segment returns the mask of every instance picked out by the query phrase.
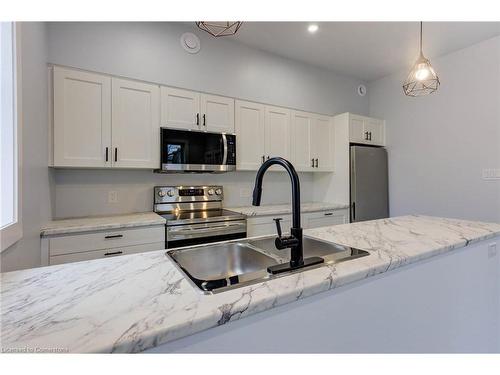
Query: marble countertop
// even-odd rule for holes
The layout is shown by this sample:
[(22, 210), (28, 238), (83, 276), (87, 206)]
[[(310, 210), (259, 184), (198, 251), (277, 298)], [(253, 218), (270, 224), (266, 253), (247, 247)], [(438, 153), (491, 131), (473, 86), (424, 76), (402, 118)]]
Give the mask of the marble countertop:
[[(291, 204), (274, 204), (272, 205), (252, 206), (230, 207), (224, 207), (229, 210), (243, 214), (249, 216), (260, 216), (282, 214), (292, 214), (292, 208)], [(345, 204), (322, 202), (311, 202), (307, 203), (301, 203), (301, 212), (313, 212), (329, 210), (335, 210), (348, 208), (350, 204)]]
[(58, 348), (72, 352), (139, 352), (154, 346), (316, 294), (395, 269), (414, 262), (466, 246), (471, 243), (500, 235), (500, 224), (476, 222), (421, 216), (404, 216), (393, 218), (305, 230), (304, 235), (370, 251), (369, 256), (305, 271), (213, 295), (205, 295), (194, 289), (165, 255), (165, 250), (5, 273), (1, 274), (1, 345), (5, 348)]
[(142, 213), (137, 213), (121, 215), (103, 216), (76, 218), (57, 220), (52, 221), (48, 223), (41, 228), (41, 236), (46, 236), (90, 231), (97, 230), (107, 230), (112, 229), (136, 227), (156, 225), (164, 225), (166, 220), (154, 212), (144, 212)]

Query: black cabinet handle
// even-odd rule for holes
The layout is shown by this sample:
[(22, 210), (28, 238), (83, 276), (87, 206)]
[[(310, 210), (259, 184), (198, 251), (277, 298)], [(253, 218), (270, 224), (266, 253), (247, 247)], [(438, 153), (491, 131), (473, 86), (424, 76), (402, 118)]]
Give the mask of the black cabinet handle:
[(116, 146), (114, 156), (114, 161), (117, 162), (118, 149)]
[(370, 133), (366, 131), (365, 134), (365, 140), (369, 140), (368, 135)]
[(267, 157), (267, 160), (271, 159), (270, 158), (269, 154)]
[(196, 125), (200, 126), (199, 125), (200, 121), (199, 113), (197, 113), (196, 116)]
[(315, 166), (314, 162), (314, 158), (312, 158), (311, 161), (311, 167), (314, 167)]
[(331, 216), (334, 214), (330, 212), (327, 213), (324, 213), (324, 216)]
[(123, 253), (123, 251), (117, 251), (113, 252), (109, 252), (104, 254), (104, 256), (106, 256), (119, 255)]
[(318, 168), (319, 166), (319, 160), (317, 157), (315, 160), (315, 167)]
[(108, 153), (109, 149), (107, 146), (105, 149), (105, 160), (107, 163), (109, 159), (108, 157)]
[(118, 234), (116, 235), (109, 235), (105, 236), (105, 239), (122, 238), (123, 236), (122, 234)]
[(266, 156), (262, 155), (262, 163), (266, 162), (265, 161), (265, 157)]
[(370, 131), (369, 135), (369, 139), (371, 142), (372, 138), (372, 134)]
[(206, 126), (206, 116), (207, 115), (203, 114), (203, 126)]

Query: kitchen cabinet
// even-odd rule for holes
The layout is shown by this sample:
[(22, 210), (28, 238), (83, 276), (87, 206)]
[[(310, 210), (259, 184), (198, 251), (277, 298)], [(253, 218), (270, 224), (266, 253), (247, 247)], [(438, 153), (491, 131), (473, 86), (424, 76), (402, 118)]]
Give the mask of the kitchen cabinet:
[[(264, 161), (272, 157), (278, 156), (290, 159), (290, 110), (285, 108), (271, 106), (267, 106), (257, 103), (236, 100), (235, 107), (235, 128), (237, 144), (237, 169), (242, 170), (257, 170)], [(282, 170), (279, 166), (276, 170)]]
[(264, 145), (265, 129), (264, 121), (265, 113), (265, 107), (261, 104), (237, 100), (235, 101), (235, 130), (236, 134), (237, 170), (257, 170), (262, 164), (265, 152), (265, 143)]
[(356, 143), (374, 145), (382, 146), (385, 145), (385, 123), (383, 120), (352, 114), (348, 114), (349, 128), (349, 139), (351, 143)]
[(83, 233), (51, 236), (42, 238), (42, 265), (50, 265), (110, 257), (135, 253), (163, 249), (165, 248), (165, 228), (162, 224), (157, 226), (88, 232)]
[[(288, 233), (292, 223), (292, 214), (277, 214), (275, 215), (270, 215), (251, 217), (247, 217), (247, 237), (250, 237), (266, 235), (273, 235), (277, 234), (274, 218), (282, 218), (281, 225), (283, 232)], [(336, 210), (329, 210), (313, 212), (306, 212), (301, 214), (301, 222), (303, 229), (313, 228), (348, 223), (348, 209), (340, 209)]]
[(234, 133), (234, 99), (226, 97), (201, 93), (193, 91), (179, 89), (161, 86), (161, 126), (190, 130), (217, 132)]
[(291, 128), (292, 162), (298, 171), (326, 171), (330, 172), (334, 170), (334, 128), (332, 123), (330, 117), (306, 112), (292, 111), (291, 120)]
[(53, 67), (53, 154), (52, 167), (137, 168), (153, 169), (159, 167), (159, 89), (157, 85), (110, 77), (103, 75), (58, 67)]
[(103, 75), (57, 67), (53, 67), (53, 152), (52, 165), (59, 167), (104, 167), (111, 166), (110, 155), (111, 149), (111, 78)]
[(132, 168), (149, 168), (153, 169), (159, 167), (159, 87), (155, 85), (134, 81), (112, 78), (112, 163), (113, 167)]

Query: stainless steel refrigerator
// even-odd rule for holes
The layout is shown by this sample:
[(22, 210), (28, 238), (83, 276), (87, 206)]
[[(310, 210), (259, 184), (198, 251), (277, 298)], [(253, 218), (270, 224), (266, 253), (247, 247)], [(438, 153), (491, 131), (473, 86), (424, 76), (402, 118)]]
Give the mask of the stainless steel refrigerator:
[(355, 222), (374, 219), (385, 218), (389, 216), (388, 198), (388, 177), (387, 154), (385, 148), (381, 147), (350, 145), (350, 180), (351, 222)]

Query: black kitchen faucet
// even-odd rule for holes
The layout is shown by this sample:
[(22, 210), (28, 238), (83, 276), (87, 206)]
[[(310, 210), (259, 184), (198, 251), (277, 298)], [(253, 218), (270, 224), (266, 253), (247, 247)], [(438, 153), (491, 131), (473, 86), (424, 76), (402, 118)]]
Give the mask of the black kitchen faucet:
[(252, 204), (255, 206), (260, 206), (262, 191), (262, 181), (265, 173), (273, 164), (281, 165), (288, 173), (290, 177), (292, 186), (292, 226), (289, 236), (283, 236), (281, 230), (280, 219), (275, 219), (278, 235), (275, 241), (275, 245), (277, 249), (282, 250), (287, 248), (291, 248), (291, 262), (268, 267), (268, 272), (275, 274), (289, 271), (325, 262), (323, 258), (317, 257), (303, 258), (303, 235), (301, 225), (300, 198), (300, 184), (298, 175), (293, 165), (286, 159), (279, 157), (275, 157), (267, 160), (263, 163), (257, 172), (253, 194), (253, 200)]

